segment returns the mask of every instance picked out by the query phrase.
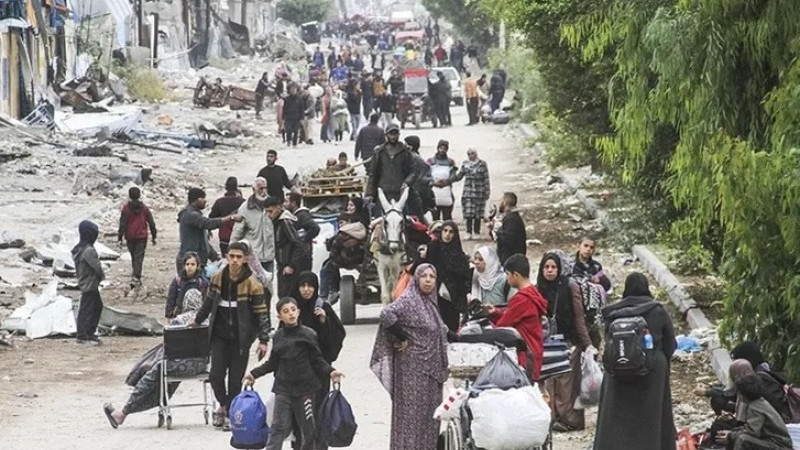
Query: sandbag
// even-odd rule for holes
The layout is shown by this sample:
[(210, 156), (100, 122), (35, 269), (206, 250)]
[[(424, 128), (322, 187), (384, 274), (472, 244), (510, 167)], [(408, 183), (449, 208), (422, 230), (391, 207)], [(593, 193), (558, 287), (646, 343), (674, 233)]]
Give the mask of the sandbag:
[(476, 447), (488, 450), (523, 450), (543, 445), (549, 433), (551, 412), (538, 387), (534, 385), (521, 388), (508, 390), (492, 389), (482, 392), (475, 398), (470, 399), (468, 403), (472, 412), (471, 433)]
[(525, 387), (530, 385), (529, 379), (519, 365), (503, 351), (499, 351), (479, 373), (472, 387), (473, 390), (500, 389), (509, 389)]

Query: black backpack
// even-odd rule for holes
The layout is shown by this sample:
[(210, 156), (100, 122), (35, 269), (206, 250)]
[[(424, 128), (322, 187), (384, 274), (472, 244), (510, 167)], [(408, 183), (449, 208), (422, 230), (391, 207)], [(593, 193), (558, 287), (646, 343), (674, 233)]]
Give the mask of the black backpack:
[(648, 332), (648, 325), (644, 318), (640, 316), (629, 317), (617, 314), (616, 310), (606, 319), (610, 322), (606, 327), (603, 360), (605, 372), (615, 377), (639, 377), (647, 375), (650, 371), (649, 356), (644, 342), (645, 336)]

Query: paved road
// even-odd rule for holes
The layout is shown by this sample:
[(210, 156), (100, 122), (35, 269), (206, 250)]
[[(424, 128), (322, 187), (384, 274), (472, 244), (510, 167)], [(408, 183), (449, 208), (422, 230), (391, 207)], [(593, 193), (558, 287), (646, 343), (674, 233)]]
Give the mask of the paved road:
[[(73, 344), (54, 340), (46, 344), (62, 348), (69, 354), (65, 360), (62, 374), (45, 374), (30, 387), (39, 397), (9, 417), (1, 418), (3, 449), (78, 449), (123, 448), (195, 449), (226, 448), (229, 436), (203, 425), (199, 409), (184, 409), (174, 412), (174, 430), (157, 429), (155, 410), (131, 416), (119, 430), (111, 430), (102, 414), (101, 405), (110, 400), (120, 407), (128, 394), (122, 381), (138, 355), (114, 349), (123, 338), (108, 338), (102, 351), (108, 352), (107, 362), (100, 367), (86, 367)], [(359, 431), (352, 448), (366, 450), (387, 449), (390, 420), (390, 399), (368, 367), (380, 306), (358, 306), (358, 322), (347, 329), (348, 334), (340, 359), (335, 365), (347, 375), (341, 389), (352, 404), (359, 425)], [(490, 125), (464, 126), (467, 120), (464, 108), (452, 107), (454, 127), (442, 129), (405, 130), (402, 135), (418, 134), (422, 141), (421, 154), (425, 157), (433, 155), (438, 139), (450, 140), (450, 156), (460, 163), (465, 158), (467, 147), (475, 147), (488, 163), (491, 172), (493, 199), (497, 199), (505, 189), (523, 191), (525, 180), (531, 176), (517, 149), (518, 143), (503, 135), (507, 127)], [(343, 150), (352, 156), (352, 142), (346, 142), (341, 145), (326, 144), (279, 150), (279, 161), (291, 174), (301, 167), (321, 167), (327, 158), (334, 157)], [(242, 181), (251, 179), (263, 163), (264, 148), (235, 154), (225, 163), (209, 167), (210, 173), (219, 175), (221, 184), (226, 175), (236, 175)], [(174, 398), (179, 401), (200, 399), (200, 383), (184, 383)], [(268, 376), (258, 381), (256, 388), (263, 396), (270, 390), (272, 378)], [(0, 392), (5, 402), (17, 393), (6, 391), (0, 379)], [(142, 351), (152, 346), (156, 339), (140, 338)], [(582, 448), (567, 443), (559, 449)], [(453, 216), (461, 220), (460, 204)], [(460, 186), (456, 186), (456, 198), (460, 193)], [(472, 246), (466, 243), (465, 250), (470, 251)]]

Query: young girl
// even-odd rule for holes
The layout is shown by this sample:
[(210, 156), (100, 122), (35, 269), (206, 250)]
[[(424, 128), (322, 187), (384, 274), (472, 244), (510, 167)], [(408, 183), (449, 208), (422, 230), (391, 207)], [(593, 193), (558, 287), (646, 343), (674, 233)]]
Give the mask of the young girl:
[(171, 283), (165, 309), (165, 318), (171, 319), (182, 313), (183, 298), (188, 290), (192, 289), (197, 289), (204, 296), (209, 283), (204, 277), (202, 271), (199, 270), (199, 258), (197, 254), (193, 252), (189, 252), (184, 255), (183, 264), (183, 269), (178, 276), (175, 277)]

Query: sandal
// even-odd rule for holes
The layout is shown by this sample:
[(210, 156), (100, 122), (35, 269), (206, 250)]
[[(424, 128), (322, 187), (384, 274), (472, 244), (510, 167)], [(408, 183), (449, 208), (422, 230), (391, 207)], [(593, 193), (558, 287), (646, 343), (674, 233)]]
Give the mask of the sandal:
[(103, 405), (103, 410), (112, 428), (117, 429), (119, 425), (111, 414), (114, 412), (114, 407), (109, 403), (107, 403)]
[(223, 426), (225, 422), (225, 414), (224, 414), (220, 412), (213, 412), (212, 415), (212, 424), (214, 427), (219, 428), (223, 427)]

